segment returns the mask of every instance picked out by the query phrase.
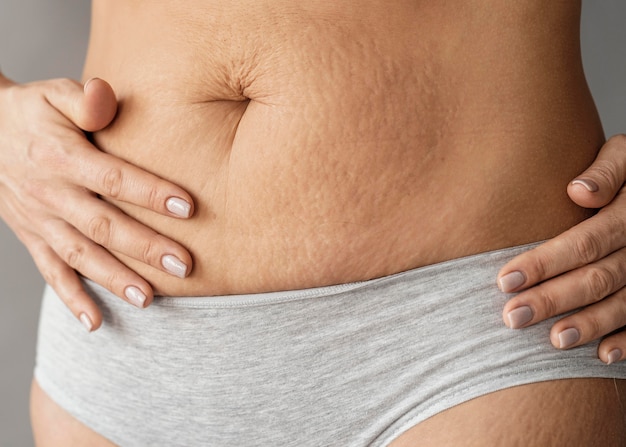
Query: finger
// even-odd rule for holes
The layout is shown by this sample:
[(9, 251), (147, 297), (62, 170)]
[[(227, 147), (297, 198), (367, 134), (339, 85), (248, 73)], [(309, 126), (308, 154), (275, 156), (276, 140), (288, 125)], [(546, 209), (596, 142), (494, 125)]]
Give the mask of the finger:
[[(37, 166), (45, 166), (50, 168), (51, 172), (62, 172), (64, 182), (80, 186), (104, 197), (133, 204), (170, 217), (189, 218), (194, 213), (194, 203), (190, 195), (182, 188), (109, 154), (100, 151), (91, 145), (83, 135), (67, 135), (64, 141), (31, 150), (31, 161)], [(38, 195), (43, 191), (49, 190), (50, 196), (56, 196), (57, 200), (63, 202), (64, 200), (58, 193), (57, 186), (50, 181), (38, 182), (31, 180), (25, 187), (30, 188), (30, 193)]]
[(551, 330), (550, 335), (551, 342), (556, 348), (563, 349), (567, 349), (582, 345), (594, 340), (598, 339), (626, 325), (626, 290), (622, 289), (621, 290), (593, 305), (587, 307), (555, 323)]
[(76, 272), (60, 259), (56, 254), (44, 241), (33, 235), (23, 235), (22, 239), (25, 243), (36, 265), (47, 284), (51, 286), (81, 324), (90, 332), (97, 330), (102, 322), (102, 313), (94, 301), (84, 289)]
[(588, 208), (599, 208), (604, 206), (612, 200), (621, 188), (626, 178), (626, 135), (616, 135), (609, 139), (601, 149), (592, 165), (582, 173), (568, 185), (568, 193), (571, 199), (579, 205)]
[(102, 129), (111, 123), (117, 112), (117, 100), (114, 92), (110, 84), (103, 80), (98, 78), (91, 78), (84, 84), (83, 89), (84, 94), (80, 108), (80, 128), (87, 131), (94, 132)]
[(83, 236), (80, 232), (61, 220), (49, 219), (45, 223), (45, 230), (47, 234), (50, 246), (61, 260), (70, 267), (113, 293), (135, 307), (142, 308), (146, 307), (152, 302), (153, 292), (149, 284), (132, 270), (126, 266), (105, 249)]
[(75, 172), (75, 180), (92, 191), (105, 197), (133, 204), (166, 215), (183, 219), (191, 217), (194, 211), (194, 202), (190, 195), (183, 189), (169, 182), (124, 161), (99, 151), (84, 152), (74, 161), (81, 164), (81, 168)]
[(605, 338), (600, 344), (598, 348), (598, 357), (604, 362), (608, 364), (616, 363), (616, 362), (624, 360), (626, 352), (626, 330), (623, 329)]
[(179, 244), (167, 238), (125, 214), (116, 207), (88, 195), (71, 190), (66, 196), (67, 203), (72, 204), (63, 213), (67, 221), (91, 240), (110, 251), (118, 252), (152, 266), (157, 269), (184, 279), (192, 269), (192, 258), (188, 251)]
[(626, 242), (621, 220), (614, 218), (610, 212), (602, 212), (533, 249), (519, 255), (504, 265), (497, 275), (497, 283), (500, 290), (507, 293), (519, 291), (579, 267), (593, 262), (606, 256), (611, 253), (618, 247), (623, 247)]
[(623, 288), (626, 284), (626, 279), (622, 272), (626, 270), (626, 249), (622, 249), (595, 263), (587, 265), (552, 279), (521, 293), (507, 302), (503, 310), (503, 318), (507, 326), (517, 329), (531, 325), (560, 314), (597, 302)]
[(50, 105), (56, 109), (79, 128), (88, 131), (95, 131), (100, 130), (110, 124), (117, 111), (117, 101), (111, 85), (100, 79), (92, 78), (84, 86), (72, 79), (57, 79), (39, 83), (43, 95)]

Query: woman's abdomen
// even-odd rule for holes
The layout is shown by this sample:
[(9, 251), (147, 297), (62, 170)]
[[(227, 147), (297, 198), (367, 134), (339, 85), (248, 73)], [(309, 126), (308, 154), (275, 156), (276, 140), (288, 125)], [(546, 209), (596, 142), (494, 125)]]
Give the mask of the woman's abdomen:
[[(180, 45), (179, 63), (164, 67), (162, 52), (175, 52), (176, 39), (168, 40), (165, 33), (142, 34), (156, 49), (139, 63), (122, 66), (111, 61), (132, 59), (133, 38), (126, 35), (125, 46), (104, 39), (96, 25), (85, 76), (97, 75), (111, 82), (120, 99), (120, 113), (111, 127), (96, 135), (97, 145), (186, 188), (196, 200), (196, 214), (189, 222), (172, 221), (126, 204), (119, 204), (127, 213), (188, 247), (194, 258), (193, 274), (185, 280), (175, 279), (128, 259), (122, 260), (147, 278), (162, 295), (203, 295), (247, 293), (306, 288), (373, 278), (457, 257), (551, 237), (586, 217), (589, 213), (573, 205), (566, 195), (566, 184), (590, 163), (604, 139), (597, 115), (585, 83), (577, 50), (564, 51), (555, 40), (529, 34), (527, 44), (519, 45), (524, 30), (509, 27), (489, 29), (460, 21), (460, 25), (479, 27), (483, 32), (478, 40), (464, 40), (456, 28), (435, 35), (428, 30), (438, 25), (427, 21), (417, 28), (396, 12), (386, 21), (365, 15), (371, 26), (365, 34), (358, 19), (336, 22), (286, 14), (280, 32), (259, 29), (262, 45), (249, 43), (255, 32), (242, 33), (240, 43), (211, 56), (208, 65), (186, 63), (190, 45)], [(561, 47), (577, 36), (564, 25)], [(235, 49), (242, 47), (250, 51), (245, 57)]]

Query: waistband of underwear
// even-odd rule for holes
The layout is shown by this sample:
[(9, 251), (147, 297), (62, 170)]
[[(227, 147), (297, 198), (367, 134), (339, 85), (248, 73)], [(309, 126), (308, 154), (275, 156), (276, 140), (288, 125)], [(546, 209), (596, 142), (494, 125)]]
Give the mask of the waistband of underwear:
[[(482, 264), (486, 259), (490, 262), (501, 262), (503, 266), (508, 260), (545, 242), (541, 241), (471, 255), (425, 266), (374, 279), (320, 287), (293, 290), (236, 295), (167, 297), (161, 296), (155, 296), (152, 306), (195, 308), (232, 308), (267, 305), (316, 298), (327, 297), (363, 288), (367, 288), (381, 282), (391, 280), (398, 281), (405, 277), (413, 281), (419, 281), (421, 277), (431, 277), (438, 274), (445, 275), (455, 269), (464, 269)], [(115, 297), (112, 293), (88, 279), (82, 279), (84, 283), (98, 295)]]

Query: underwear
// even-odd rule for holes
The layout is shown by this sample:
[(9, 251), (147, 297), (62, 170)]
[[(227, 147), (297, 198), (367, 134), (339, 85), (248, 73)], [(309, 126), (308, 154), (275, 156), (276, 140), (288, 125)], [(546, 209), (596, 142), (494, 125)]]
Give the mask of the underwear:
[(473, 398), (518, 385), (565, 378), (626, 378), (626, 362), (606, 366), (597, 357), (597, 342), (565, 351), (556, 350), (549, 342), (549, 331), (556, 318), (523, 330), (509, 330), (500, 319), (503, 306), (511, 296), (499, 291), (495, 283), (497, 271), (510, 259), (537, 244), (532, 244), (452, 260), (369, 281), (294, 291), (218, 297), (157, 297), (149, 308), (140, 311), (88, 280), (85, 285), (104, 312), (104, 323), (98, 331), (88, 334), (49, 287), (45, 293), (41, 315), (35, 376), (40, 386), (57, 403), (84, 424), (120, 446), (247, 446), (386, 446), (406, 430), (436, 414)]

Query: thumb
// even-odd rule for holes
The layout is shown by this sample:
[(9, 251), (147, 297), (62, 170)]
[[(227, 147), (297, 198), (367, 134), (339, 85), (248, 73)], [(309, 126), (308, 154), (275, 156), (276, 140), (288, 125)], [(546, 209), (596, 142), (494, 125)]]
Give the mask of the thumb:
[(49, 103), (76, 126), (85, 131), (92, 132), (100, 130), (111, 123), (117, 111), (117, 101), (112, 88), (108, 83), (98, 78), (92, 78), (86, 82), (84, 86), (75, 81), (66, 79), (46, 81), (41, 84), (44, 96)]
[(616, 135), (609, 139), (603, 146), (591, 166), (573, 180), (568, 186), (568, 194), (573, 201), (580, 206), (587, 208), (600, 208), (610, 203), (622, 187), (626, 177), (626, 135)]
[(79, 109), (80, 123), (76, 123), (80, 128), (86, 131), (98, 131), (109, 125), (115, 116), (117, 111), (117, 100), (114, 92), (111, 86), (104, 80), (97, 78), (91, 78), (85, 84), (83, 88), (84, 94)]

